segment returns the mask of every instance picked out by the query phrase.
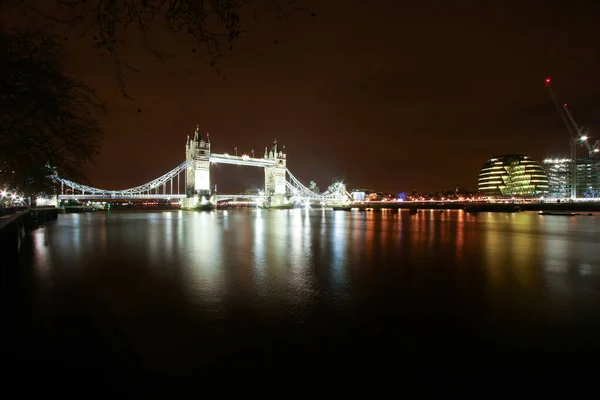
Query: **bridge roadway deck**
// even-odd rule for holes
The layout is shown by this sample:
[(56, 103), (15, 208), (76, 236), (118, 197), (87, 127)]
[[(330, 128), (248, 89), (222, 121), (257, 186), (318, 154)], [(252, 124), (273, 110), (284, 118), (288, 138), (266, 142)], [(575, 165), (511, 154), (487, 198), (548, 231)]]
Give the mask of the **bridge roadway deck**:
[(126, 195), (118, 194), (107, 196), (109, 195), (93, 194), (79, 194), (75, 195), (58, 195), (58, 200), (125, 200), (166, 199), (166, 200), (173, 199), (182, 199), (187, 196), (184, 194), (136, 194)]
[(210, 162), (213, 163), (227, 164), (247, 166), (261, 167), (272, 166), (276, 164), (276, 160), (270, 160), (262, 158), (253, 158), (246, 156), (235, 156), (227, 154), (216, 154), (214, 153), (210, 155)]
[[(100, 194), (79, 194), (75, 195), (58, 195), (58, 200), (147, 200), (164, 199), (168, 200), (173, 199), (182, 199), (186, 198), (186, 194), (170, 194), (128, 195), (124, 195), (118, 194), (109, 196)], [(244, 199), (262, 200), (266, 199), (270, 196), (260, 195), (246, 195), (235, 194), (231, 195), (215, 195), (217, 201)], [(315, 198), (306, 198), (305, 200), (321, 201), (323, 199)]]

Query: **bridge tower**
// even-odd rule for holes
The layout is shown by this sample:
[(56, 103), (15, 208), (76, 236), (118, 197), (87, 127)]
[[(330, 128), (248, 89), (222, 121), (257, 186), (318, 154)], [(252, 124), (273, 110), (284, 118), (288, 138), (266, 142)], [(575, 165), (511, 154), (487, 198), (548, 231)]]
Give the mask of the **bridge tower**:
[(286, 187), (286, 159), (285, 146), (282, 148), (279, 147), (275, 138), (270, 152), (265, 146), (265, 151), (264, 158), (268, 160), (275, 160), (275, 165), (270, 165), (265, 167), (265, 195), (270, 197), (270, 207), (287, 207), (292, 204), (286, 196), (287, 192)]
[(189, 135), (186, 144), (186, 159), (189, 163), (186, 172), (186, 198), (184, 201), (183, 206), (187, 208), (196, 208), (200, 207), (209, 208), (216, 206), (214, 195), (211, 195), (210, 182), (210, 140), (207, 133), (206, 141), (202, 138), (198, 126), (195, 131), (194, 136), (190, 141)]

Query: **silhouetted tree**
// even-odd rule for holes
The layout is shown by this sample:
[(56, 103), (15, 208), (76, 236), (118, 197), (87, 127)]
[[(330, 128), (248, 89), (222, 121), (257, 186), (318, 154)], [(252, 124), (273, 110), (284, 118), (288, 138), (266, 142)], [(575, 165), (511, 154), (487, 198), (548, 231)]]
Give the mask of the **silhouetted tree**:
[[(217, 59), (223, 55), (225, 49), (231, 50), (233, 42), (243, 34), (251, 29), (251, 21), (257, 18), (260, 12), (274, 14), (276, 18), (284, 18), (291, 12), (306, 12), (312, 17), (317, 16), (311, 8), (306, 6), (308, 0), (52, 0), (53, 3), (58, 3), (62, 8), (51, 13), (42, 11), (50, 0), (45, 0), (40, 6), (40, 0), (18, 0), (30, 9), (55, 21), (70, 25), (93, 29), (93, 40), (96, 47), (108, 53), (114, 61), (118, 83), (124, 96), (128, 98), (124, 76), (124, 68), (136, 70), (123, 59), (121, 52), (125, 45), (123, 34), (124, 30), (130, 27), (139, 29), (143, 33), (145, 47), (156, 56), (163, 60), (172, 55), (150, 47), (146, 35), (150, 28), (159, 24), (159, 29), (165, 29), (173, 33), (184, 32), (196, 39), (198, 45), (204, 47), (210, 66), (215, 67)], [(191, 51), (196, 52), (195, 46)]]
[(98, 152), (101, 129), (96, 119), (97, 113), (103, 109), (91, 88), (71, 76), (66, 69), (65, 56), (59, 44), (53, 38), (34, 32), (10, 31), (0, 27), (0, 184), (14, 187), (28, 194), (53, 192), (55, 185), (53, 174), (57, 172), (62, 176), (81, 180), (85, 164), (93, 160), (93, 156)]

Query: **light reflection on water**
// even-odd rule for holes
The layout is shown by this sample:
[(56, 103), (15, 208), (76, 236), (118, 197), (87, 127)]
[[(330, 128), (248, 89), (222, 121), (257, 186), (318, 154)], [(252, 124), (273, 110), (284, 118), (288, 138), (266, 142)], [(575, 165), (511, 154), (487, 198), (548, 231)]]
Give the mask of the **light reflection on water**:
[[(329, 329), (350, 329), (349, 320), (339, 320), (341, 314), (376, 319), (383, 312), (386, 321), (396, 321), (417, 315), (435, 315), (427, 318), (464, 319), (475, 325), (484, 323), (507, 326), (510, 332), (537, 328), (528, 325), (533, 318), (539, 326), (600, 320), (600, 298), (595, 291), (600, 287), (600, 215), (574, 218), (539, 216), (535, 213), (470, 215), (461, 211), (422, 210), (415, 216), (407, 212), (340, 211), (305, 209), (283, 210), (257, 210), (202, 212), (121, 212), (61, 215), (59, 220), (32, 232), (32, 250), (35, 279), (42, 281), (52, 279), (55, 290), (60, 290), (61, 276), (70, 276), (69, 284), (90, 285), (95, 294), (132, 324), (143, 315), (156, 315), (157, 309), (169, 309), (171, 313), (184, 313), (203, 322), (276, 319), (314, 322), (315, 315), (327, 315), (316, 325), (333, 324)], [(186, 340), (169, 331), (156, 330), (160, 340)], [(143, 321), (151, 326), (163, 322), (157, 317), (157, 321)], [(147, 328), (130, 328), (140, 335)]]

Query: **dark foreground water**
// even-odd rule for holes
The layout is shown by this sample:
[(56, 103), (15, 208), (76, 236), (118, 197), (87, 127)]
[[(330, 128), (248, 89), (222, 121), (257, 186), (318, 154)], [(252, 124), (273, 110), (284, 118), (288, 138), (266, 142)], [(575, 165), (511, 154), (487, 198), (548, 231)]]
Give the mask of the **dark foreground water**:
[(412, 217), (409, 213), (301, 210), (253, 210), (202, 212), (122, 212), (60, 215), (59, 219), (31, 232), (31, 242), (24, 247), (20, 267), (10, 279), (6, 300), (4, 351), (14, 371), (44, 374), (91, 370), (123, 379), (192, 379), (202, 372), (218, 368), (299, 367), (306, 368), (402, 364), (405, 357), (421, 354), (490, 355), (512, 353), (549, 357), (589, 357), (600, 349), (600, 215), (571, 217), (540, 216), (535, 213), (470, 215), (460, 211), (422, 211)]

